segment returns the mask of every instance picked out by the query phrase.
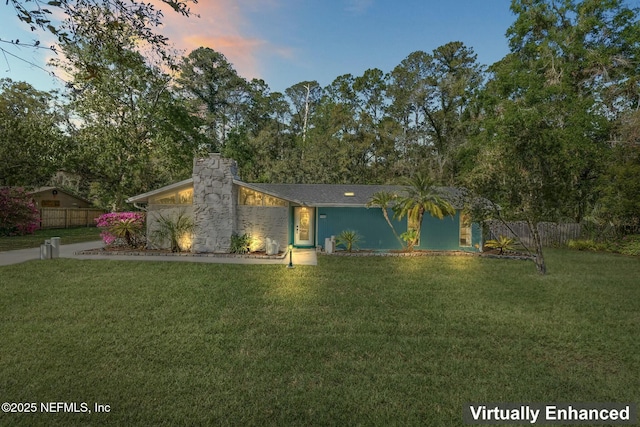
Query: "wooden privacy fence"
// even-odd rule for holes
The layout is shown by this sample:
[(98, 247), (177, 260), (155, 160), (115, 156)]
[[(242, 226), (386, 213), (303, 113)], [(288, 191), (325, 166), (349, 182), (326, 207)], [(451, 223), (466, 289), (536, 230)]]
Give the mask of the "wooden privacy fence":
[[(558, 246), (567, 244), (570, 239), (579, 239), (582, 231), (582, 226), (578, 223), (563, 223), (543, 222), (538, 224), (538, 231), (543, 246)], [(526, 222), (522, 221), (518, 222), (507, 222), (510, 228), (514, 231), (517, 236), (514, 235), (505, 224), (499, 221), (488, 221), (490, 233), (490, 239), (496, 239), (501, 236), (512, 238), (517, 237), (526, 245), (530, 247), (533, 246), (533, 237)]]
[(44, 229), (49, 228), (67, 228), (85, 226), (96, 226), (95, 219), (104, 213), (103, 210), (87, 208), (40, 208), (40, 227)]

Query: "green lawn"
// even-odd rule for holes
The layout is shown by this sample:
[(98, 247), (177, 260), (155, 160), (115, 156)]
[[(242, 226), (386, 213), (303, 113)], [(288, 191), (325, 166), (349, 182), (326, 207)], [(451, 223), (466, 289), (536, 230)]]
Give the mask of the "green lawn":
[(96, 227), (79, 227), (81, 228), (59, 229), (53, 229), (37, 230), (34, 234), (22, 236), (0, 236), (0, 252), (4, 251), (39, 247), (47, 239), (54, 237), (60, 237), (62, 244), (78, 243), (88, 241), (100, 240), (100, 229)]
[(0, 425), (51, 426), (90, 425), (402, 425), (461, 426), (464, 402), (640, 402), (640, 259), (616, 255), (552, 250), (548, 252), (549, 276), (539, 276), (530, 262), (462, 257), (392, 258), (320, 257), (318, 267), (252, 266), (186, 263), (55, 260), (0, 267), (0, 402), (84, 402), (110, 405), (110, 413), (0, 414)]

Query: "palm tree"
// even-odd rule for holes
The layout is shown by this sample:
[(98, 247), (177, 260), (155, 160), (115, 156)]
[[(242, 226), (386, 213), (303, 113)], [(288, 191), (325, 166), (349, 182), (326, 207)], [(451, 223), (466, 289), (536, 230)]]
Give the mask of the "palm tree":
[(381, 208), (384, 217), (391, 229), (393, 233), (396, 238), (400, 243), (402, 248), (404, 245), (403, 241), (400, 237), (396, 231), (390, 219), (388, 214), (388, 210), (397, 199), (397, 195), (386, 191), (380, 191), (375, 193), (374, 193), (369, 201), (366, 205), (368, 207), (377, 206)]
[(406, 181), (406, 194), (400, 197), (397, 203), (393, 208), (395, 218), (401, 219), (405, 216), (411, 219), (413, 223), (417, 225), (414, 243), (414, 246), (420, 239), (420, 235), (423, 218), (425, 213), (437, 218), (442, 219), (446, 216), (454, 216), (456, 212), (455, 208), (443, 197), (437, 192), (433, 182), (430, 178), (420, 173)]

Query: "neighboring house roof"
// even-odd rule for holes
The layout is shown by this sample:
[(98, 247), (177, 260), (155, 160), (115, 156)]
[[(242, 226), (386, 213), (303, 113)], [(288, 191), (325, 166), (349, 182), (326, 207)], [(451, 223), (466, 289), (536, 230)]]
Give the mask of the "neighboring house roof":
[[(365, 206), (376, 192), (385, 191), (401, 195), (406, 187), (398, 185), (361, 185), (339, 184), (279, 184), (247, 183), (234, 179), (234, 184), (238, 185), (295, 203), (300, 205), (318, 207), (360, 207)], [(146, 203), (150, 197), (194, 183), (192, 178), (126, 199), (128, 203)], [(464, 204), (464, 195), (462, 190), (454, 187), (439, 187), (440, 192), (451, 202), (456, 209), (461, 209)]]
[(83, 198), (58, 187), (50, 186), (46, 186), (42, 187), (36, 188), (27, 192), (27, 194), (33, 195), (43, 193), (50, 192), (54, 190), (58, 191), (59, 193), (63, 193), (71, 197), (75, 198), (84, 202), (88, 204), (92, 203), (88, 200)]

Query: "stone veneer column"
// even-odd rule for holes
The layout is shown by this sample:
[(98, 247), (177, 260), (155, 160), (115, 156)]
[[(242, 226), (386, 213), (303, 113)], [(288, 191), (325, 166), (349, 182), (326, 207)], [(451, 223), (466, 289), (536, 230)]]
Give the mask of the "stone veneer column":
[(192, 247), (192, 252), (200, 253), (211, 252), (228, 252), (230, 248), (231, 236), (235, 229), (236, 207), (236, 199), (233, 187), (233, 178), (237, 179), (237, 164), (234, 160), (223, 158), (217, 153), (205, 158), (194, 158), (193, 176), (194, 192), (193, 198), (194, 212), (194, 237)]

